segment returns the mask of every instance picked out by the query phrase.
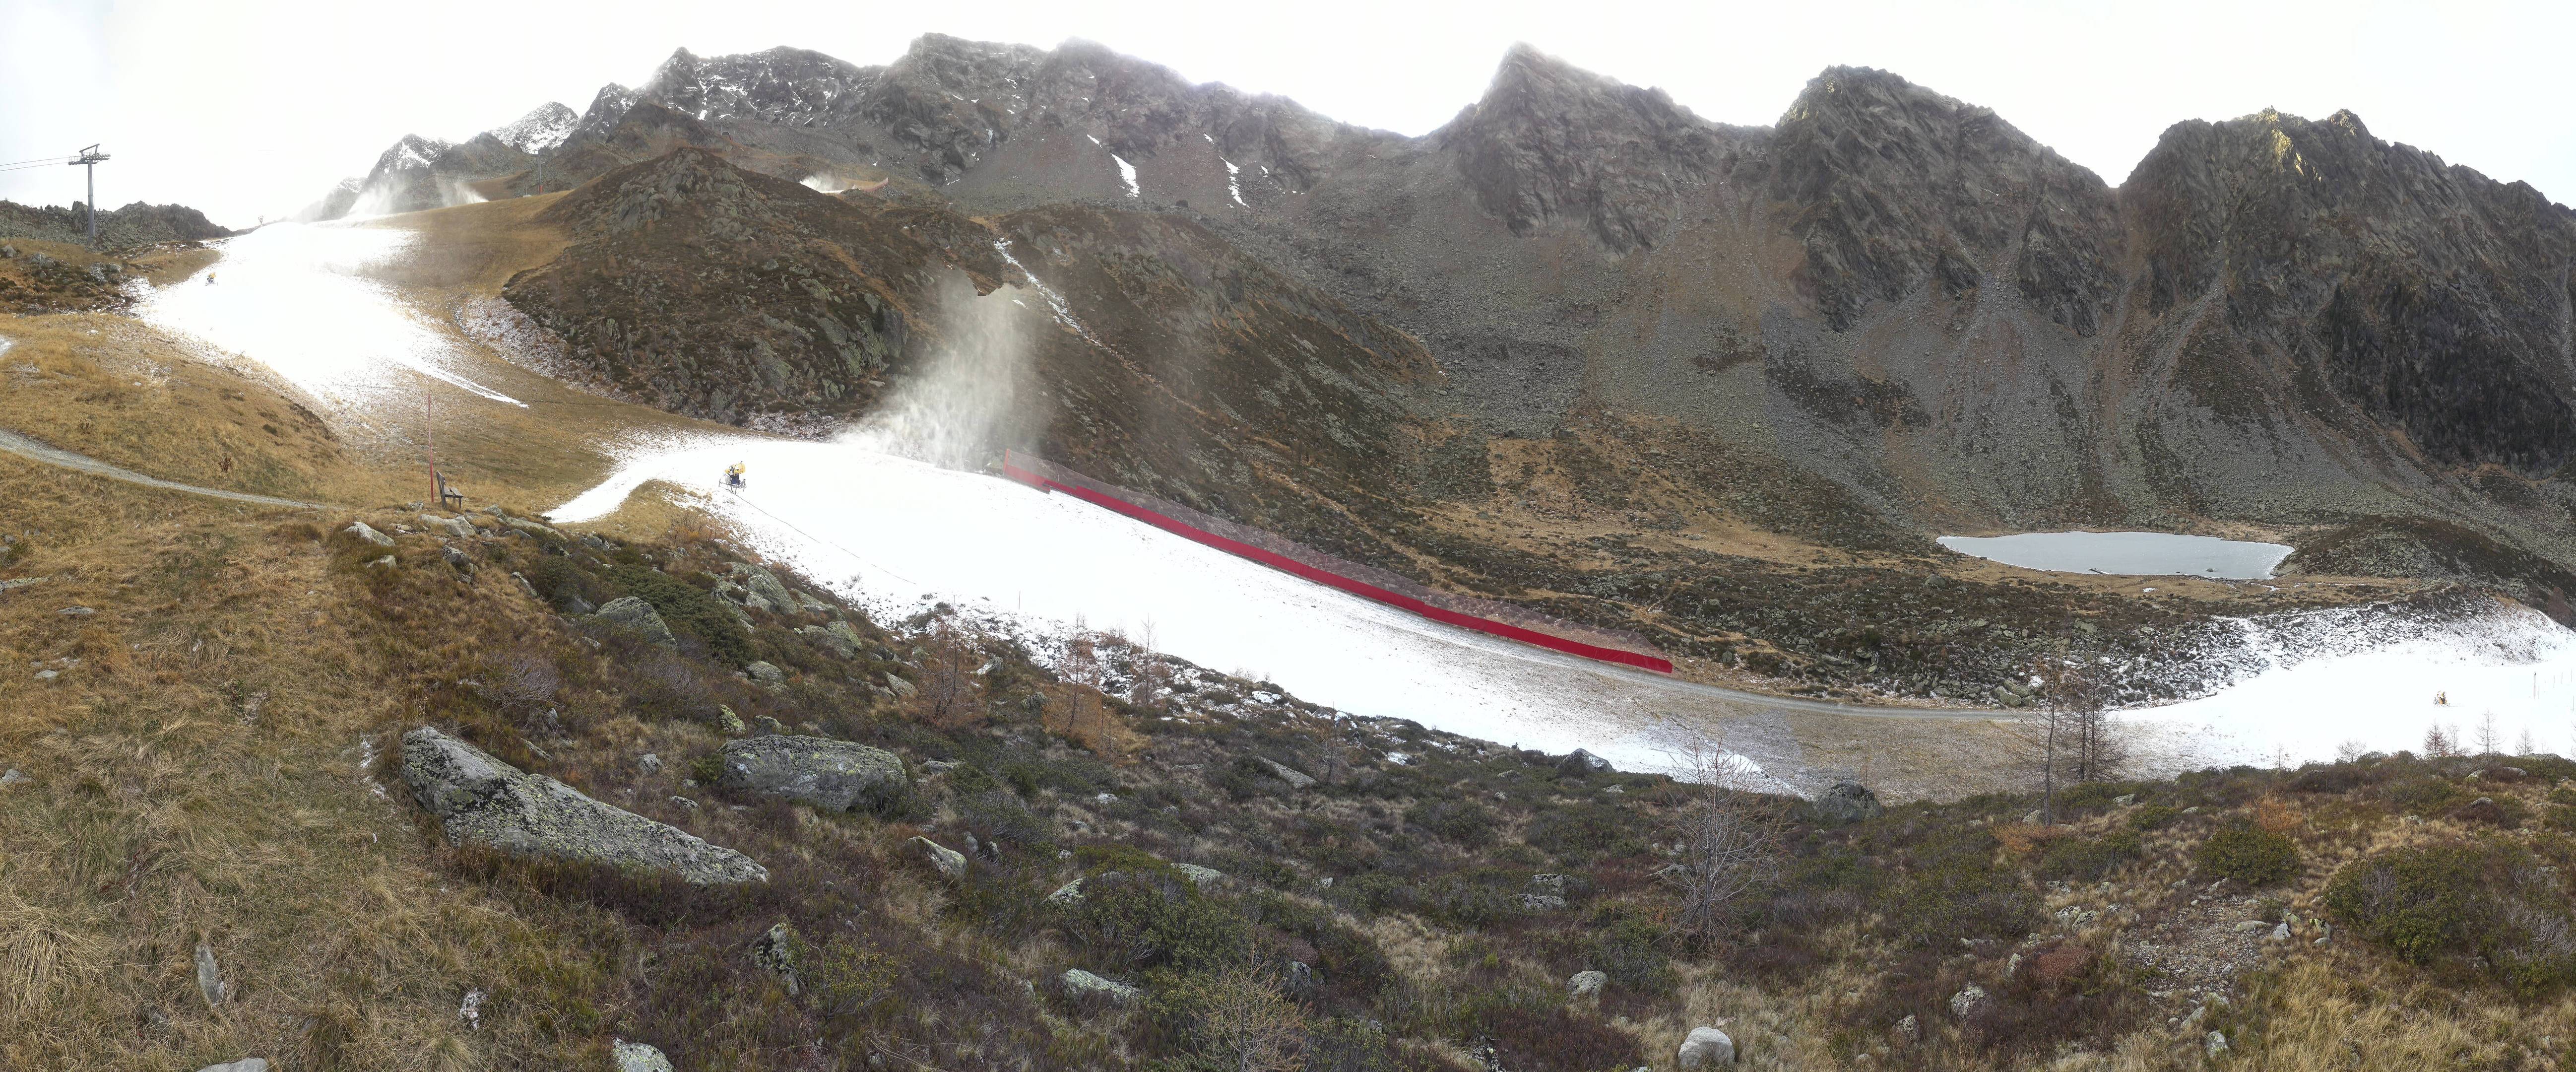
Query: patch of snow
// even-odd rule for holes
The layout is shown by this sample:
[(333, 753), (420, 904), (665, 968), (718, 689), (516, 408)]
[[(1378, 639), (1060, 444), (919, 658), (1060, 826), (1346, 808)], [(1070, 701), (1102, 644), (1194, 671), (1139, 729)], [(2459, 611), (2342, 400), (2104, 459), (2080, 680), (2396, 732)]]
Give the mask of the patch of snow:
[(1223, 157), (1219, 158), (1228, 171), (1229, 190), (1233, 200), (1240, 206), (1248, 207), (1241, 194), (1239, 178), (1239, 167)]
[(312, 394), (338, 406), (410, 414), (419, 410), (419, 385), (391, 373), (397, 368), (444, 382), (494, 402), (525, 408), (525, 404), (452, 371), (466, 361), (449, 337), (432, 328), (388, 287), (360, 274), (405, 253), (414, 236), (394, 228), (282, 222), (214, 243), (222, 258), (208, 270), (220, 274), (220, 285), (204, 286), (203, 273), (156, 292), (135, 311), (145, 322), (263, 365)]
[(2129, 712), (2122, 719), (2146, 730), (2164, 746), (2172, 770), (2240, 764), (2266, 766), (2332, 759), (2346, 745), (2367, 751), (2420, 750), (2427, 730), (2434, 726), (2476, 751), (2482, 724), (2492, 716), (2496, 749), (2514, 752), (2527, 732), (2539, 751), (2568, 755), (2576, 749), (2576, 634), (2526, 606), (2498, 602), (2483, 612), (2445, 621), (2401, 622), (2384, 606), (2366, 606), (2238, 622), (2253, 670), (2226, 689), (2186, 702)]
[(1020, 271), (1047, 302), (1055, 318), (1085, 340), (1105, 348), (1104, 344), (1076, 319), (1064, 298), (1018, 261), (1011, 251), (1009, 239), (996, 239), (996, 250), (1008, 264)]
[[(707, 432), (663, 447), (630, 451), (610, 478), (550, 512), (558, 522), (579, 522), (611, 513), (648, 480), (704, 490), (698, 507), (723, 518), (749, 548), (830, 583), (836, 594), (900, 618), (938, 601), (1018, 634), (1060, 638), (1076, 620), (1137, 636), (1150, 620), (1160, 649), (1201, 666), (1254, 666), (1304, 701), (1369, 717), (1400, 717), (1442, 730), (1564, 753), (1581, 746), (1630, 770), (1662, 770), (1671, 765), (1669, 712), (1692, 710), (1693, 699), (1635, 673), (1441, 624), (1253, 563), (1064, 495), (1044, 494), (1000, 477), (943, 469), (869, 449), (856, 434), (820, 443)], [(753, 481), (738, 493), (718, 490), (719, 473), (735, 460), (747, 462)]]
[(1136, 168), (1122, 157), (1113, 153), (1112, 158), (1120, 171), (1121, 179), (1131, 199), (1141, 199), (1141, 195)]

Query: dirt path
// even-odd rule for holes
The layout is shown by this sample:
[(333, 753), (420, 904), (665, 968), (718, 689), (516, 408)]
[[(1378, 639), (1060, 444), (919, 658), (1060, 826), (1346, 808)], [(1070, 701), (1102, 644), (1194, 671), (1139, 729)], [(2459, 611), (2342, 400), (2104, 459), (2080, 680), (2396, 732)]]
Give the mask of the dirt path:
[(75, 453), (54, 448), (9, 431), (0, 430), (0, 450), (42, 463), (145, 486), (257, 505), (317, 510), (333, 509), (327, 505), (191, 485), (160, 479), (109, 464)]

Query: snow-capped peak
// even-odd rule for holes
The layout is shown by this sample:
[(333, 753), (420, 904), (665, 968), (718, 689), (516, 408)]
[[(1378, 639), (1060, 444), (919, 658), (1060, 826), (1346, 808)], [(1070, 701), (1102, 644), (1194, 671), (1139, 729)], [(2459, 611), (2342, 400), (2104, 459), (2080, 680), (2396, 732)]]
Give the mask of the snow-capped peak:
[(550, 101), (512, 122), (489, 132), (496, 139), (523, 153), (540, 153), (559, 145), (571, 135), (580, 122), (580, 115), (562, 103)]

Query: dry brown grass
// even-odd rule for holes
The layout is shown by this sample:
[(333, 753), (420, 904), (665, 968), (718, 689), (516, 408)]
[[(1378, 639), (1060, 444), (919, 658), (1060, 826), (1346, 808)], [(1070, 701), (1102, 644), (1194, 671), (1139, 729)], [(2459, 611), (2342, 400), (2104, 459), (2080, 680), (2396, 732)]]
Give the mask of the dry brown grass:
[(223, 489), (307, 500), (357, 503), (383, 501), (393, 494), (384, 472), (370, 470), (318, 413), (266, 376), (197, 360), (189, 349), (150, 327), (125, 317), (84, 314), (35, 317), (0, 317), (0, 334), (16, 342), (0, 360), (0, 426), (51, 445), (160, 478)]
[[(560, 1002), (603, 978), (576, 913), (538, 922), (441, 878), (411, 815), (380, 790), (385, 773), (360, 768), (370, 740), (383, 745), (408, 713), (402, 691), (390, 687), (349, 589), (298, 517), (52, 471), (0, 456), (0, 529), (35, 536), (28, 572), (55, 578), (0, 601), (0, 756), (33, 779), (0, 792), (0, 969), (11, 997), (0, 1003), (0, 1067), (167, 1070), (260, 1055), (296, 1068), (501, 1068), (558, 1053), (538, 1021), (578, 1015)], [(233, 992), (219, 1008), (199, 996), (191, 957), (200, 942), (212, 947)], [(481, 1031), (468, 1031), (455, 1013), (465, 990), (479, 985), (501, 996)], [(32, 676), (37, 661), (63, 670), (49, 683)], [(268, 693), (257, 718), (245, 717), (247, 698)], [(95, 609), (87, 618), (55, 613), (72, 604)]]

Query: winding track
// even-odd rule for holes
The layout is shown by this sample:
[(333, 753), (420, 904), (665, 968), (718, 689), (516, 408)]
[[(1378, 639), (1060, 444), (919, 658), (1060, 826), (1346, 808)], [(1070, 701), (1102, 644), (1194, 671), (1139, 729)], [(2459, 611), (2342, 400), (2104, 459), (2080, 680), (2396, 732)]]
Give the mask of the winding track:
[(161, 479), (96, 460), (80, 454), (55, 448), (10, 431), (0, 429), (0, 450), (41, 463), (144, 486), (255, 505), (315, 510), (332, 509), (323, 504), (204, 487)]

